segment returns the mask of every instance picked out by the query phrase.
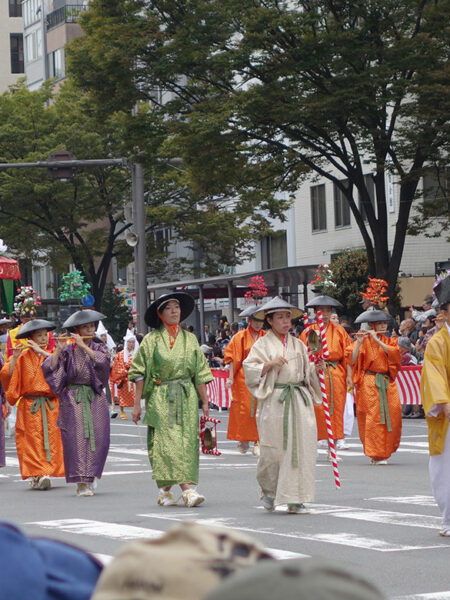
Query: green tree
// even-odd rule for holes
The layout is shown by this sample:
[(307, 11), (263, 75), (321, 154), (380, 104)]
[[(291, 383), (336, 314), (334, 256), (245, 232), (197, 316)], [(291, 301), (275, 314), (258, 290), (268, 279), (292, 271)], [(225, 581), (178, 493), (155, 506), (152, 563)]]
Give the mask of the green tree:
[[(73, 263), (91, 285), (97, 309), (100, 304), (113, 257), (120, 253), (116, 243), (120, 235), (129, 225), (123, 223), (123, 200), (130, 187), (128, 172), (115, 168), (97, 167), (78, 172), (72, 184), (53, 181), (42, 168), (12, 169), (0, 173), (0, 233), (11, 248), (28, 258), (51, 264), (59, 274), (67, 272), (68, 264)], [(101, 122), (90, 109), (88, 100), (67, 84), (54, 98), (51, 84), (47, 83), (39, 91), (30, 92), (22, 82), (0, 96), (0, 162), (34, 162), (47, 159), (51, 152), (60, 148), (66, 148), (82, 159), (103, 158), (115, 152), (114, 135), (119, 127), (115, 116)]]
[(101, 310), (106, 316), (107, 318), (103, 321), (106, 328), (110, 334), (117, 343), (121, 342), (126, 333), (128, 323), (130, 323), (132, 319), (132, 315), (130, 310), (123, 302), (123, 296), (117, 291), (112, 283), (106, 285), (104, 294), (102, 299)]
[[(81, 23), (86, 35), (74, 41), (69, 51), (70, 67), (79, 85), (91, 95), (106, 114), (141, 100), (152, 103), (151, 120), (167, 127), (167, 149), (176, 148), (189, 174), (189, 184), (202, 197), (261, 198), (266, 208), (277, 191), (293, 191), (309, 171), (333, 182), (347, 199), (366, 246), (369, 274), (388, 280), (392, 294), (401, 260), (411, 208), (424, 167), (442, 160), (448, 145), (448, 72), (450, 0), (255, 0), (243, 3), (239, 0), (160, 0), (130, 2), (126, 0), (93, 0)], [(395, 177), (399, 190), (399, 213), (393, 236), (393, 249), (389, 254), (386, 179), (389, 172)], [(370, 201), (373, 186), (376, 205)]]
[(362, 312), (360, 292), (364, 292), (368, 284), (368, 264), (366, 251), (362, 249), (344, 251), (330, 263), (329, 267), (332, 273), (332, 279), (335, 285), (325, 285), (322, 292), (340, 301), (345, 308), (345, 314), (354, 319)]
[[(337, 257), (333, 259), (329, 266), (332, 274), (332, 280), (335, 285), (325, 284), (321, 293), (327, 294), (341, 302), (345, 308), (345, 312), (353, 321), (362, 311), (361, 301), (362, 299), (361, 292), (365, 292), (369, 282), (367, 254), (364, 249), (355, 249), (341, 252)], [(388, 302), (391, 314), (396, 315), (399, 311), (401, 303), (400, 289), (397, 283), (394, 289), (394, 294), (390, 297)]]

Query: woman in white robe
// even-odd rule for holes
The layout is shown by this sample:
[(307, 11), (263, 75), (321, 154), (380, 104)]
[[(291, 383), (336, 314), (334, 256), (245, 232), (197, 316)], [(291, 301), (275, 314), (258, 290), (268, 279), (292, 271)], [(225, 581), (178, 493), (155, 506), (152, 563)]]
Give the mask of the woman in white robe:
[(270, 328), (269, 333), (255, 343), (243, 364), (248, 388), (257, 401), (256, 419), (260, 440), (260, 455), (257, 468), (257, 479), (261, 489), (263, 507), (272, 512), (276, 505), (287, 504), (289, 513), (304, 513), (309, 512), (303, 503), (313, 501), (315, 486), (315, 470), (317, 447), (316, 439), (317, 431), (313, 404), (321, 404), (321, 393), (315, 366), (309, 360), (305, 344), (288, 333), (293, 319), (300, 315), (300, 311), (279, 297), (266, 304), (257, 318), (264, 316)]

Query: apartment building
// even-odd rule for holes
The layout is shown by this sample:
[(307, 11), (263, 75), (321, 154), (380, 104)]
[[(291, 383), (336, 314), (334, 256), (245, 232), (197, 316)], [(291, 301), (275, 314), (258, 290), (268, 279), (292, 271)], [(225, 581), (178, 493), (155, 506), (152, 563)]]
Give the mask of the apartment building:
[[(360, 231), (345, 199), (336, 185), (326, 179), (316, 179), (302, 184), (296, 194), (294, 211), (296, 250), (295, 265), (306, 265), (328, 263), (344, 249), (365, 248)], [(450, 245), (445, 236), (431, 238), (421, 235), (416, 237), (407, 235), (399, 275), (404, 307), (412, 304), (421, 305), (425, 295), (429, 294), (435, 277), (435, 263), (450, 260)], [(389, 249), (393, 246), (399, 203), (399, 187), (392, 178), (388, 178), (386, 192), (388, 203), (388, 229)], [(435, 187), (429, 176), (425, 176), (426, 181), (422, 181), (419, 191), (420, 195), (416, 202), (429, 199), (435, 192)], [(375, 191), (369, 167), (365, 179), (375, 207)]]
[(38, 89), (46, 79), (53, 78), (58, 82), (65, 78), (65, 45), (73, 38), (81, 35), (82, 31), (77, 22), (79, 14), (86, 9), (87, 3), (68, 2), (64, 0), (23, 0), (23, 24), (25, 55), (25, 74), (27, 78), (28, 87), (32, 90)]
[(1, 55), (0, 66), (0, 93), (6, 91), (10, 85), (14, 84), (18, 78), (23, 76), (24, 72), (23, 22), (22, 19), (22, 4), (21, 0), (1, 0), (0, 5), (0, 51)]

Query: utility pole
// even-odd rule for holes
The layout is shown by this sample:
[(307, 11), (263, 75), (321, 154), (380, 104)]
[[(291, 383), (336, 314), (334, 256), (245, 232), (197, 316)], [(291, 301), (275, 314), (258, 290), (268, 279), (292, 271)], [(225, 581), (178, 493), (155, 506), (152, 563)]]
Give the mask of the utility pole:
[(133, 163), (131, 168), (132, 176), (132, 207), (134, 230), (136, 237), (136, 244), (134, 245), (135, 279), (137, 318), (137, 332), (143, 334), (147, 333), (148, 329), (144, 319), (147, 308), (148, 295), (147, 290), (146, 263), (146, 245), (144, 187), (144, 178), (142, 165), (138, 163)]

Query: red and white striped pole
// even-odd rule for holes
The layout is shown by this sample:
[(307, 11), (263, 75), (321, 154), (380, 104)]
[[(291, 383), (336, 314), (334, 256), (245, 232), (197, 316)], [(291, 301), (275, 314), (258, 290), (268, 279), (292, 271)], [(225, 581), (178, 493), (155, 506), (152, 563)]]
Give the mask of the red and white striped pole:
[[(328, 399), (326, 389), (324, 372), (321, 368), (318, 373), (322, 397), (323, 406), (327, 430), (329, 448), (336, 487), (340, 488), (340, 480), (333, 434), (329, 409)], [(329, 356), (329, 352), (326, 340), (326, 331), (323, 319), (322, 311), (318, 310), (316, 314), (319, 328), (322, 345), (322, 358), (326, 360)]]

